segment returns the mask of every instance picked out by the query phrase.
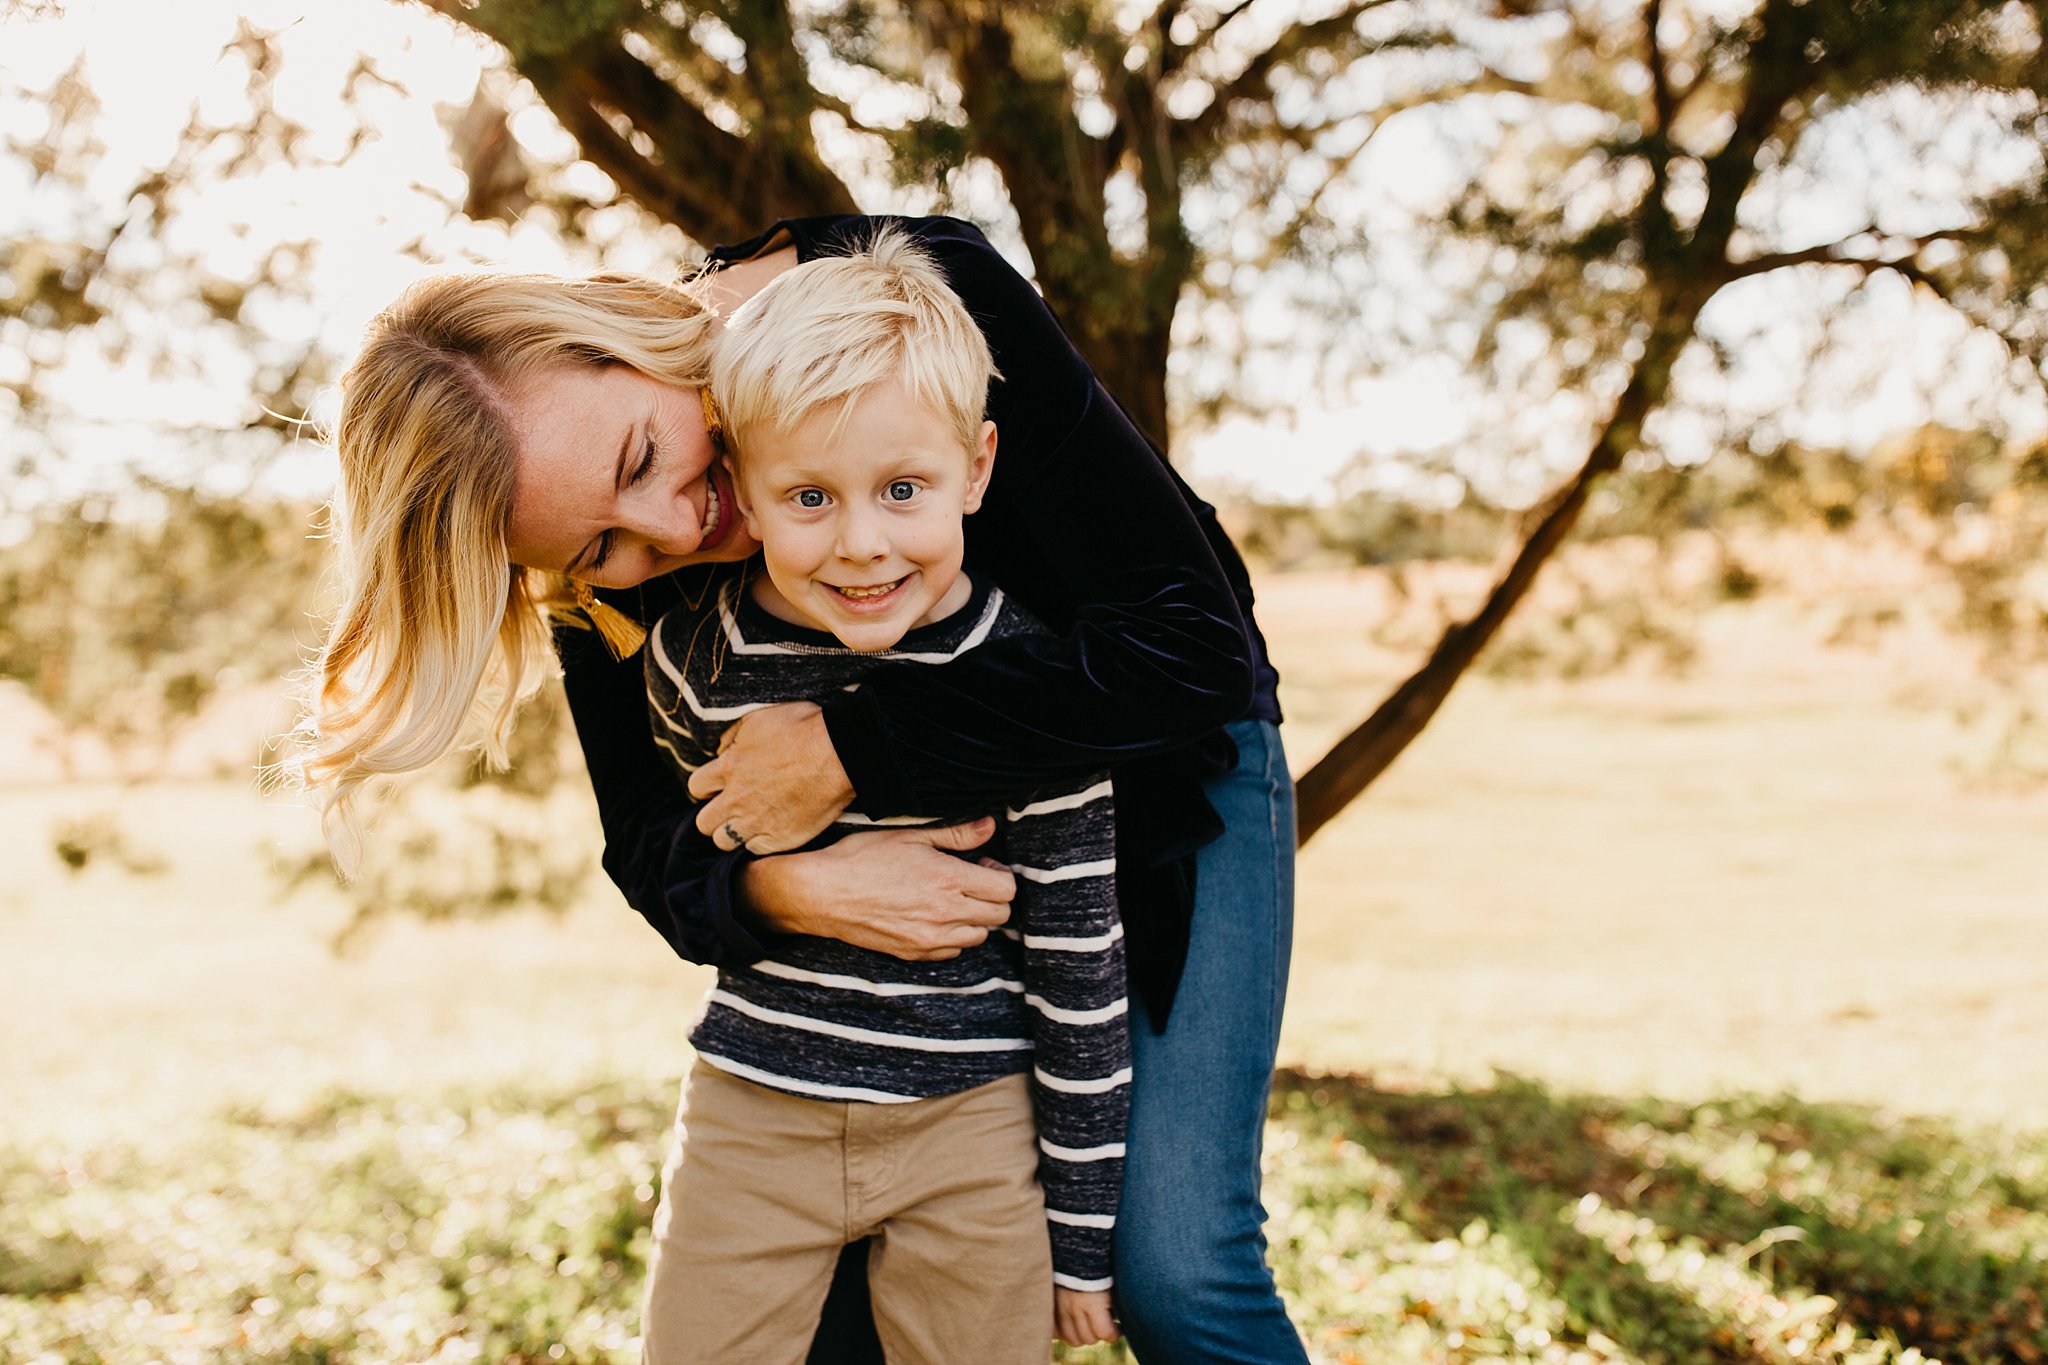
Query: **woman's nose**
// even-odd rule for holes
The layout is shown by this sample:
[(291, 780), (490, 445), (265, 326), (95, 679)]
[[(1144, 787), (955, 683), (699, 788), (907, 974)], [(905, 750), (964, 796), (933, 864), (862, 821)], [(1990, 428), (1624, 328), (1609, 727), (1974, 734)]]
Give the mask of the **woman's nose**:
[(628, 527), (659, 553), (669, 556), (685, 556), (695, 552), (703, 538), (704, 528), (696, 506), (686, 495), (644, 502), (632, 511)]

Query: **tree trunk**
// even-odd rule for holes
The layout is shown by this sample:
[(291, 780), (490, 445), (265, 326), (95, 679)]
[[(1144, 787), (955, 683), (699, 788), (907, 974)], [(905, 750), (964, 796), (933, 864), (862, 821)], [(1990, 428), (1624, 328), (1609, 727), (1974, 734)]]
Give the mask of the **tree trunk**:
[(1163, 450), (1167, 450), (1166, 354), (1171, 317), (1148, 333), (1129, 331), (1090, 344), (1082, 335), (1074, 338), (1097, 375), (1111, 391), (1137, 427)]
[(1544, 563), (1569, 536), (1593, 487), (1636, 445), (1644, 417), (1661, 402), (1676, 356), (1690, 337), (1696, 308), (1681, 324), (1654, 338), (1579, 471), (1554, 497), (1477, 612), (1447, 627), (1427, 661), (1374, 710), (1363, 723), (1339, 740), (1296, 783), (1297, 845), (1304, 845), (1388, 767), (1423, 730), (1472, 663), (1526, 593)]

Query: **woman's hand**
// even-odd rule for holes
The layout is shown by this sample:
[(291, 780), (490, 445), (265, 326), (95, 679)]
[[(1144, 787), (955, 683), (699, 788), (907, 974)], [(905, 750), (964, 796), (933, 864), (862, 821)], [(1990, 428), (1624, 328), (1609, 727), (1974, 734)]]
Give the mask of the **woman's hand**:
[(1101, 1342), (1115, 1341), (1119, 1334), (1111, 1312), (1111, 1294), (1107, 1291), (1078, 1291), (1055, 1286), (1055, 1315), (1056, 1335), (1069, 1345), (1080, 1346)]
[(824, 849), (751, 861), (743, 870), (744, 890), (755, 911), (780, 931), (828, 937), (909, 960), (948, 960), (983, 941), (991, 930), (1008, 920), (1016, 882), (1008, 869), (988, 858), (972, 863), (943, 851), (978, 848), (993, 834), (994, 820), (986, 818), (968, 824), (869, 831), (853, 834)]
[(693, 797), (704, 802), (695, 823), (722, 850), (730, 851), (742, 845), (753, 854), (773, 854), (799, 848), (822, 832), (848, 806), (853, 789), (833, 747), (819, 707), (809, 701), (774, 705), (749, 714), (728, 731), (719, 756), (691, 775), (687, 788)]

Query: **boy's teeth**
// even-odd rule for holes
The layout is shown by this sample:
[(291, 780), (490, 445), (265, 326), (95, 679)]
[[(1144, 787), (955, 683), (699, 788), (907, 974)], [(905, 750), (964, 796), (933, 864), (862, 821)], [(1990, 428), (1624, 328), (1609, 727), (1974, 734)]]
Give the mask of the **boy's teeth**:
[(850, 597), (863, 598), (869, 598), (883, 595), (895, 588), (900, 580), (890, 583), (876, 586), (859, 588), (842, 586), (837, 588), (839, 592)]

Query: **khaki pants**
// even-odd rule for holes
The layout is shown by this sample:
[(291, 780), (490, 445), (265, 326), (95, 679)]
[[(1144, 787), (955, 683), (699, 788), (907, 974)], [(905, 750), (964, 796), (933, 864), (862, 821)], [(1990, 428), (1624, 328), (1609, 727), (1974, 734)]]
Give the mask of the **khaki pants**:
[(733, 1077), (699, 1060), (688, 1081), (653, 1232), (644, 1315), (644, 1361), (651, 1365), (800, 1365), (808, 1352), (841, 1247), (872, 1234), (868, 1274), (878, 1332), (890, 1365), (1045, 1365), (1053, 1324), (1051, 1267), (1028, 1082), (1019, 1074), (957, 1094), (903, 1104), (849, 1103), (796, 1097)]

